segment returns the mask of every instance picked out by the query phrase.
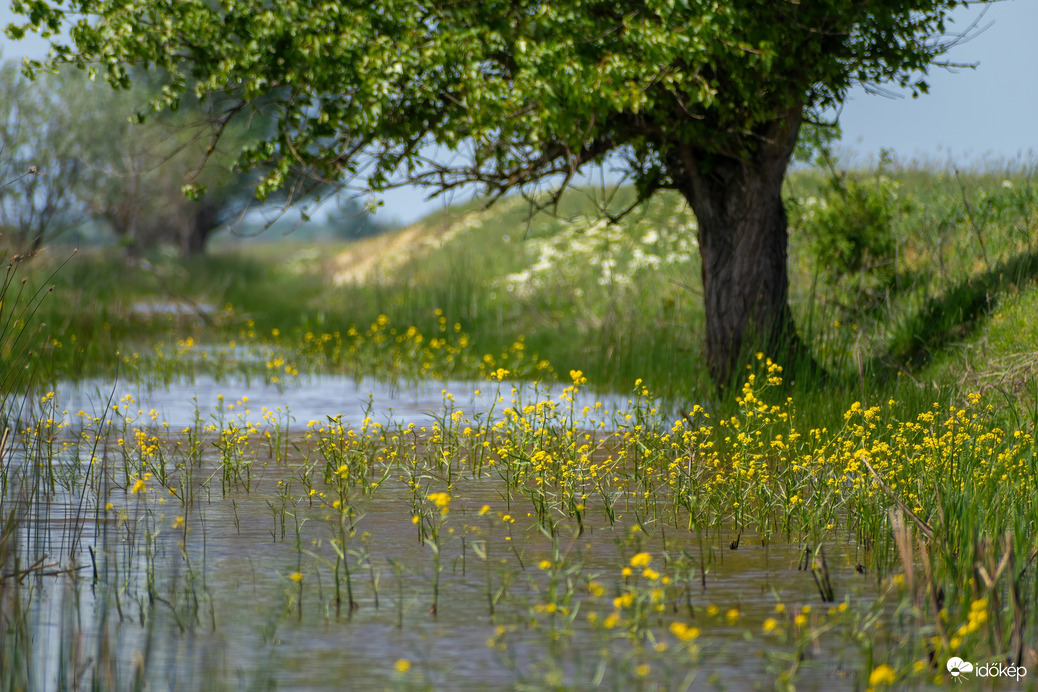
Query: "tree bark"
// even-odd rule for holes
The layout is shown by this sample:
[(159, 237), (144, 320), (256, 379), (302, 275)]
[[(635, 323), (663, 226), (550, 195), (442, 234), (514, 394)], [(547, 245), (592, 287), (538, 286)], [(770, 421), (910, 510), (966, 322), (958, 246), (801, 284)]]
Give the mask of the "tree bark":
[(187, 259), (204, 254), (207, 239), (216, 229), (219, 225), (219, 215), (221, 208), (219, 204), (207, 199), (203, 199), (190, 203), (185, 222), (182, 226), (180, 234), (181, 248), (181, 255), (183, 259)]
[(680, 150), (685, 175), (677, 185), (697, 217), (706, 320), (706, 359), (712, 378), (722, 388), (733, 382), (739, 365), (751, 352), (762, 351), (789, 369), (801, 350), (788, 302), (787, 219), (781, 195), (784, 176), (794, 148), (801, 121), (800, 110), (791, 110), (784, 120), (774, 122), (751, 141), (748, 153), (728, 156), (702, 153), (692, 144)]

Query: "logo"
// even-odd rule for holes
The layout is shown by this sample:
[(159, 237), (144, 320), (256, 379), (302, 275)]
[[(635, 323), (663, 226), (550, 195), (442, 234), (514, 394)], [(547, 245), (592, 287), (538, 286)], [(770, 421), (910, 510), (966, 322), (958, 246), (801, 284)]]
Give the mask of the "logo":
[(947, 662), (946, 667), (951, 676), (957, 680), (963, 680), (968, 678), (963, 677), (965, 673), (969, 673), (973, 672), (974, 668), (973, 664), (958, 657), (952, 657)]
[(958, 657), (951, 657), (946, 664), (946, 669), (955, 681), (962, 681), (970, 678), (965, 674), (974, 673), (977, 677), (986, 678), (1014, 678), (1018, 682), (1027, 675), (1027, 668), (1020, 666), (1006, 665), (998, 663), (992, 663), (975, 665)]

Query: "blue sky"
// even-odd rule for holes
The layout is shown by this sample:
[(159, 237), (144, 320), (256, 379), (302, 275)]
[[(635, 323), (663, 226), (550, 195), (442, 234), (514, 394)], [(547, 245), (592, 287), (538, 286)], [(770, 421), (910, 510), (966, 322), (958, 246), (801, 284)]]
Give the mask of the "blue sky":
[[(1020, 157), (1033, 162), (1038, 156), (1038, 39), (1038, 0), (1000, 0), (984, 7), (976, 4), (957, 12), (952, 30), (964, 29), (983, 12), (978, 28), (984, 31), (953, 49), (947, 58), (952, 61), (978, 64), (976, 69), (951, 72), (940, 69), (930, 71), (931, 92), (917, 99), (893, 98), (868, 94), (860, 89), (853, 91), (844, 106), (840, 117), (844, 135), (842, 147), (845, 154), (867, 159), (886, 147), (902, 159), (921, 158), (942, 163), (952, 159), (963, 166), (988, 160), (1011, 160)], [(425, 202), (423, 192), (409, 189), (388, 193), (380, 216), (409, 222), (443, 205), (442, 201)], [(46, 46), (38, 41), (12, 42), (2, 37), (4, 58), (43, 54)], [(6, 4), (0, 10), (0, 27), (13, 18)]]
[[(955, 47), (947, 57), (952, 61), (978, 64), (976, 69), (953, 72), (941, 69), (930, 70), (930, 94), (915, 99), (907, 98), (892, 99), (855, 90), (845, 104), (841, 117), (845, 147), (863, 154), (875, 154), (882, 148), (891, 148), (901, 157), (920, 155), (945, 161), (948, 157), (977, 161), (985, 157), (1012, 159), (1020, 154), (1034, 159), (1038, 154), (1038, 39), (1038, 0), (1000, 0), (989, 5), (980, 20), (979, 35)], [(971, 20), (981, 16), (982, 6), (974, 4), (971, 8), (957, 12), (955, 28), (965, 29)]]

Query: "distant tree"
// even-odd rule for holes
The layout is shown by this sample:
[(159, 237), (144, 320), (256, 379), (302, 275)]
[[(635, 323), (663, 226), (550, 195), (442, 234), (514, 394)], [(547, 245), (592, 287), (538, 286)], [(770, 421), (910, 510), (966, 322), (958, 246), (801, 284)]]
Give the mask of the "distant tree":
[[(158, 244), (174, 244), (185, 258), (203, 252), (209, 235), (240, 214), (255, 200), (256, 173), (235, 168), (236, 149), (247, 141), (248, 128), (235, 124), (216, 147), (209, 149), (215, 139), (205, 102), (187, 102), (175, 113), (156, 114), (143, 123), (135, 123), (136, 110), (147, 105), (148, 75), (138, 75), (138, 91), (115, 93), (103, 83), (91, 81), (79, 71), (66, 69), (41, 75), (34, 81), (25, 78), (17, 64), (5, 63), (0, 69), (0, 148), (5, 152), (0, 167), (4, 187), (0, 192), (0, 224), (12, 245), (23, 251), (36, 251), (44, 241), (57, 239), (61, 233), (92, 219), (109, 228), (129, 252), (139, 252)], [(185, 188), (207, 189), (206, 195), (185, 196)]]
[(53, 75), (34, 81), (27, 80), (15, 64), (5, 63), (0, 66), (0, 155), (0, 232), (5, 235), (4, 241), (19, 252), (36, 252), (47, 239), (52, 240), (81, 221), (75, 190), (83, 174), (83, 132), (77, 125), (76, 96), (65, 92), (59, 78)]
[(383, 223), (376, 219), (369, 209), (354, 196), (340, 195), (337, 199), (336, 209), (328, 215), (327, 224), (332, 230), (336, 237), (345, 240), (353, 240), (380, 234), (390, 229), (391, 225)]
[[(130, 119), (143, 100), (137, 92), (114, 94), (84, 80), (80, 87), (91, 92), (93, 103), (86, 117), (94, 130), (105, 134), (94, 138), (88, 155), (90, 172), (80, 190), (93, 216), (104, 221), (130, 252), (139, 252), (159, 244), (175, 245), (184, 258), (203, 253), (208, 238), (224, 224), (239, 216), (255, 199), (256, 174), (235, 168), (235, 155), (222, 150), (243, 145), (248, 129), (235, 125), (217, 148), (205, 102), (187, 102), (175, 112), (159, 114), (140, 123)], [(140, 90), (148, 90), (146, 75), (138, 76)]]
[[(787, 221), (781, 198), (782, 182), (804, 120), (842, 101), (852, 85), (893, 82), (920, 94), (927, 90), (925, 73), (953, 43), (944, 37), (946, 18), (962, 0), (562, 0), (460, 0), (445, 3), (399, 0), (372, 3), (167, 0), (134, 3), (112, 0), (76, 0), (68, 11), (60, 0), (13, 0), (11, 7), (29, 20), (7, 30), (14, 39), (29, 30), (52, 38), (55, 58), (103, 72), (114, 86), (129, 86), (128, 64), (156, 67), (167, 76), (160, 103), (174, 108), (189, 91), (212, 91), (230, 98), (221, 118), (227, 123), (245, 116), (260, 98), (277, 114), (278, 128), (265, 142), (242, 149), (241, 164), (265, 166), (260, 195), (279, 188), (298, 167), (327, 182), (363, 174), (369, 187), (380, 190), (406, 180), (441, 192), (474, 182), (494, 196), (560, 179), (565, 183), (585, 166), (613, 157), (632, 178), (642, 201), (661, 188), (677, 189), (697, 216), (706, 316), (706, 360), (716, 382), (729, 382), (744, 351), (760, 348), (782, 358), (801, 351), (788, 302)], [(457, 153), (448, 163), (426, 160), (422, 148), (432, 142)]]

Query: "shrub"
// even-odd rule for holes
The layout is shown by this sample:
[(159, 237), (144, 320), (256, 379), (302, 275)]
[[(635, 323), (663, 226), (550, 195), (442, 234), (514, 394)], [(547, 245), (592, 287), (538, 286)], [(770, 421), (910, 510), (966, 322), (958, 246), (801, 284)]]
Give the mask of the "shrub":
[(872, 309), (880, 302), (895, 278), (898, 245), (896, 227), (907, 206), (899, 195), (899, 183), (882, 174), (870, 179), (857, 179), (843, 175), (832, 177), (821, 198), (812, 197), (790, 204), (790, 225), (806, 235), (808, 255), (821, 279), (833, 290), (837, 303), (850, 313), (855, 314)]

